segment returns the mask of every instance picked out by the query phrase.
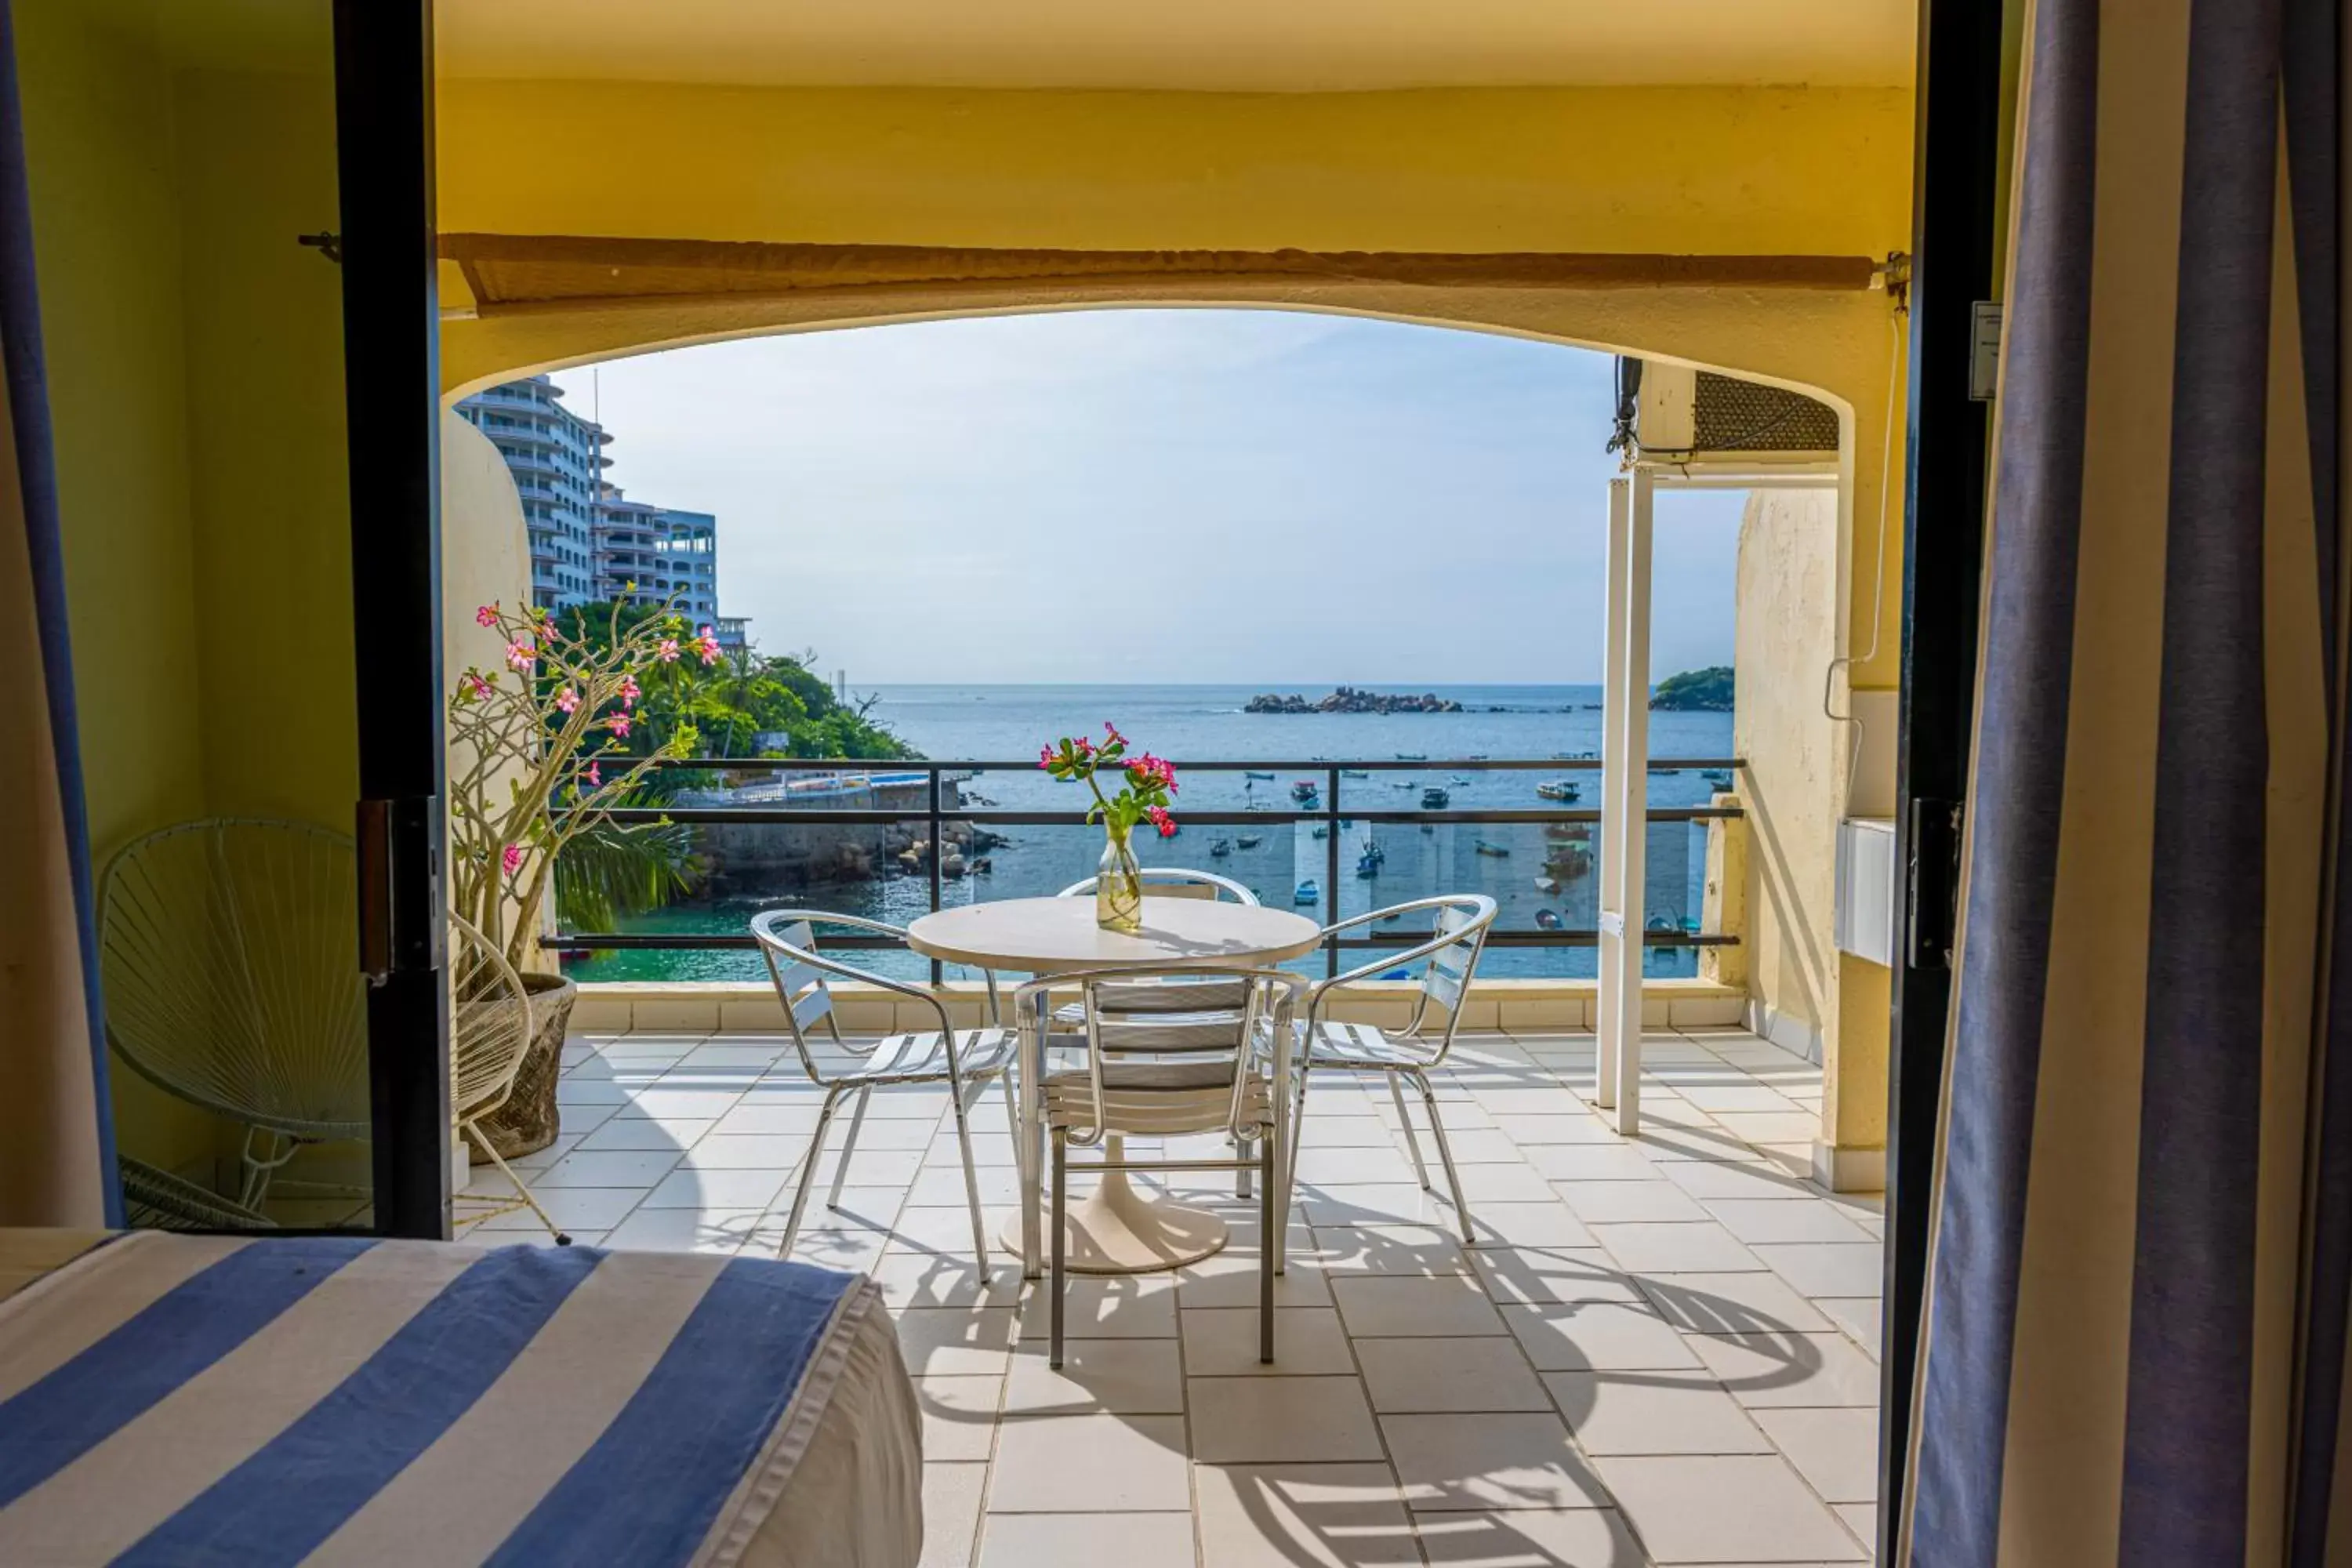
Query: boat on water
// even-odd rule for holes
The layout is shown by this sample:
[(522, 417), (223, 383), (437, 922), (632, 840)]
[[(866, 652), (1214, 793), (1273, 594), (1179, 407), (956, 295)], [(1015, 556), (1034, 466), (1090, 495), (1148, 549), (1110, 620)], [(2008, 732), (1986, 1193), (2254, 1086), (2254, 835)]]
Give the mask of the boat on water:
[(1411, 790), (1418, 787), (1412, 779), (1391, 780), (1392, 787), (1401, 790)]
[(1395, 760), (1402, 762), (1424, 762), (1428, 760), (1428, 755), (1424, 753), (1394, 753)]
[(1451, 778), (1450, 783), (1454, 787), (1465, 787), (1471, 784), (1472, 781), (1467, 775), (1457, 775)]
[(1313, 878), (1300, 879), (1294, 888), (1293, 901), (1295, 905), (1307, 906), (1320, 904), (1319, 886)]
[(1444, 787), (1433, 785), (1423, 789), (1421, 798), (1421, 805), (1423, 809), (1444, 809), (1450, 805), (1450, 795)]
[(1277, 777), (1276, 773), (1270, 771), (1263, 771), (1248, 770), (1244, 772), (1244, 779), (1258, 781), (1271, 781)]
[(1357, 862), (1356, 876), (1360, 879), (1370, 879), (1377, 877), (1384, 865), (1385, 853), (1371, 838), (1368, 832)]
[(1328, 827), (1319, 824), (1311, 828), (1311, 837), (1316, 840), (1322, 840), (1327, 838), (1328, 835)]
[(1509, 847), (1481, 838), (1474, 841), (1475, 852), (1482, 856), (1498, 858), (1508, 857), (1511, 852)]
[(1536, 793), (1544, 799), (1564, 802), (1575, 802), (1580, 798), (1580, 784), (1575, 781), (1561, 779), (1540, 782), (1536, 785)]
[(1291, 788), (1292, 798), (1303, 805), (1312, 805), (1319, 794), (1318, 786), (1313, 781), (1301, 780), (1294, 783)]
[(1233, 845), (1229, 840), (1220, 837), (1211, 845), (1210, 853), (1213, 858), (1226, 858), (1233, 852)]
[(1562, 919), (1557, 910), (1543, 907), (1535, 912), (1534, 921), (1538, 929), (1548, 931), (1556, 931), (1561, 929), (1563, 924)]
[(1370, 771), (1359, 769), (1341, 769), (1341, 776), (1348, 779), (1367, 780), (1370, 777)]
[(1249, 812), (1256, 813), (1268, 812), (1276, 809), (1271, 804), (1261, 800), (1252, 800), (1246, 804), (1244, 809)]
[(1704, 781), (1719, 789), (1729, 788), (1732, 783), (1732, 775), (1728, 769), (1706, 769), (1700, 771), (1700, 776)]
[(1534, 886), (1538, 891), (1548, 894), (1555, 894), (1559, 891), (1559, 884), (1556, 879), (1549, 876), (1538, 876), (1534, 880)]
[(1254, 834), (1239, 835), (1236, 840), (1238, 847), (1245, 850), (1257, 847), (1262, 843), (1262, 836)]

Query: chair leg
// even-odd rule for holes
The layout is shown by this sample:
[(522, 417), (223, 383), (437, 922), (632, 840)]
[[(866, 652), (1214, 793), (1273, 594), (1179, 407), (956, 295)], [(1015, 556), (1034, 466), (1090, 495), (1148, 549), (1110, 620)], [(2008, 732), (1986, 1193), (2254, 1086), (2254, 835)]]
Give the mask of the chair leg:
[(1283, 1238), (1277, 1199), (1278, 1184), (1274, 1157), (1279, 1144), (1278, 1130), (1270, 1126), (1258, 1142), (1261, 1237), (1259, 1274), (1260, 1363), (1272, 1364), (1276, 1356), (1275, 1335), (1276, 1313), (1275, 1304), (1276, 1269)]
[(777, 1256), (788, 1259), (793, 1247), (829, 1127), (837, 1107), (841, 1090), (828, 1088), (811, 1144), (803, 1159), (785, 1230)]
[(1419, 1185), (1425, 1191), (1431, 1190), (1431, 1182), (1403, 1094), (1401, 1074), (1391, 1072), (1383, 1075), (1389, 1081), (1403, 1137), (1411, 1155)]
[(1013, 1138), (1017, 1173), (1025, 1175), (1029, 1161), (1027, 1142), (1021, 1136), (1021, 1123), (1013, 1072), (1008, 1068), (998, 1075), (1006, 1107), (1009, 1131)]
[(847, 1131), (842, 1154), (830, 1187), (826, 1205), (829, 1210), (838, 1210), (849, 1163), (866, 1115), (872, 1090), (870, 1086), (859, 1090), (856, 1102)]
[(951, 1096), (952, 1105), (972, 1227), (976, 1271), (981, 1284), (985, 1287), (989, 1275), (988, 1257), (982, 1207), (971, 1142), (966, 1097)]
[(1307, 1100), (1312, 1071), (1301, 1066), (1298, 1071), (1288, 1134), (1281, 1149), (1280, 1178), (1283, 1190), (1280, 1216), (1285, 1228), (1281, 1234), (1286, 1238), (1286, 1227), (1291, 1211), (1295, 1205), (1298, 1156), (1303, 1141), (1303, 1131)]
[[(1238, 1199), (1249, 1199), (1253, 1194), (1252, 1189), (1253, 1165), (1245, 1163), (1236, 1167), (1235, 1195)], [(1237, 1159), (1250, 1161), (1255, 1158), (1255, 1152), (1258, 1141), (1247, 1138), (1237, 1140)]]
[(1065, 1310), (1066, 1161), (1066, 1129), (1055, 1128), (1052, 1134), (1051, 1264), (1048, 1286), (1051, 1295), (1049, 1312), (1049, 1368), (1060, 1371), (1064, 1362), (1065, 1332)]
[(469, 1122), (462, 1130), (490, 1159), (513, 1187), (517, 1194), (552, 1236), (557, 1247), (570, 1247), (572, 1238), (553, 1221), (524, 1181), (498, 1152), (488, 1137), (480, 1133)]
[(1425, 1075), (1416, 1072), (1413, 1076), (1431, 1123), (1431, 1129), (1448, 1180), (1465, 1245), (1475, 1244), (1475, 1237), (1472, 1217), (1464, 1197), (1461, 1183), (1439, 1113), (1437, 1099)]

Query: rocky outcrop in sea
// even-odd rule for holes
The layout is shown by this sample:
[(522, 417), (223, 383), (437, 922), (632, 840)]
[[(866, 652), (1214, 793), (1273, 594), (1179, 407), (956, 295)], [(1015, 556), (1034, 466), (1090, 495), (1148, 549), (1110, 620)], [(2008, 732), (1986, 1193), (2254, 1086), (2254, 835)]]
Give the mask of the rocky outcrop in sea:
[(1465, 710), (1461, 703), (1429, 692), (1419, 695), (1377, 693), (1342, 686), (1328, 696), (1311, 703), (1301, 695), (1260, 694), (1248, 700), (1244, 710), (1250, 713), (1303, 714), (1318, 713), (1381, 714), (1397, 713), (1457, 713)]

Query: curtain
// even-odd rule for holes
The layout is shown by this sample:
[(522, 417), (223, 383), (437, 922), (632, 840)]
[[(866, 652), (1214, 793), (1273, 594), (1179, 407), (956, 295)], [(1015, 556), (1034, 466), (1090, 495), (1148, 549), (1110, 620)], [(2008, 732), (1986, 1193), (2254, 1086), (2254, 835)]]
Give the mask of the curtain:
[(2336, 487), (2337, 25), (2331, 0), (2032, 0), (2025, 42), (1961, 934), (1906, 1495), (1895, 1540), (1918, 1565), (2297, 1563), (2352, 1560), (2352, 1504), (2339, 1478), (2352, 1191), (2352, 881), (2339, 826), (2345, 752), (2345, 563)]
[(0, 1226), (121, 1225), (97, 984), (90, 869), (79, 768), (57, 502), (47, 410), (12, 20), (6, 0), (0, 0)]

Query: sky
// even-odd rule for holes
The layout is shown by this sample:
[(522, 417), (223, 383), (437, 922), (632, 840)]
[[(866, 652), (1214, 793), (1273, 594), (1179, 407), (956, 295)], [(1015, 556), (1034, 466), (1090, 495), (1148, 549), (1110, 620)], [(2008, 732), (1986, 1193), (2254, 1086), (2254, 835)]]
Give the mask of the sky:
[[(611, 479), (637, 500), (717, 514), (721, 612), (751, 616), (751, 638), (768, 652), (817, 651), (817, 668), (847, 670), (852, 683), (1062, 681), (1213, 682), (1299, 689), (1339, 684), (1584, 683), (1600, 679), (1612, 361), (1601, 353), (1486, 334), (1350, 318), (1255, 310), (1068, 312), (829, 331), (671, 350), (557, 374), (568, 404), (613, 432)], [(1654, 674), (1730, 662), (1738, 493), (1662, 494), (1655, 534)]]

